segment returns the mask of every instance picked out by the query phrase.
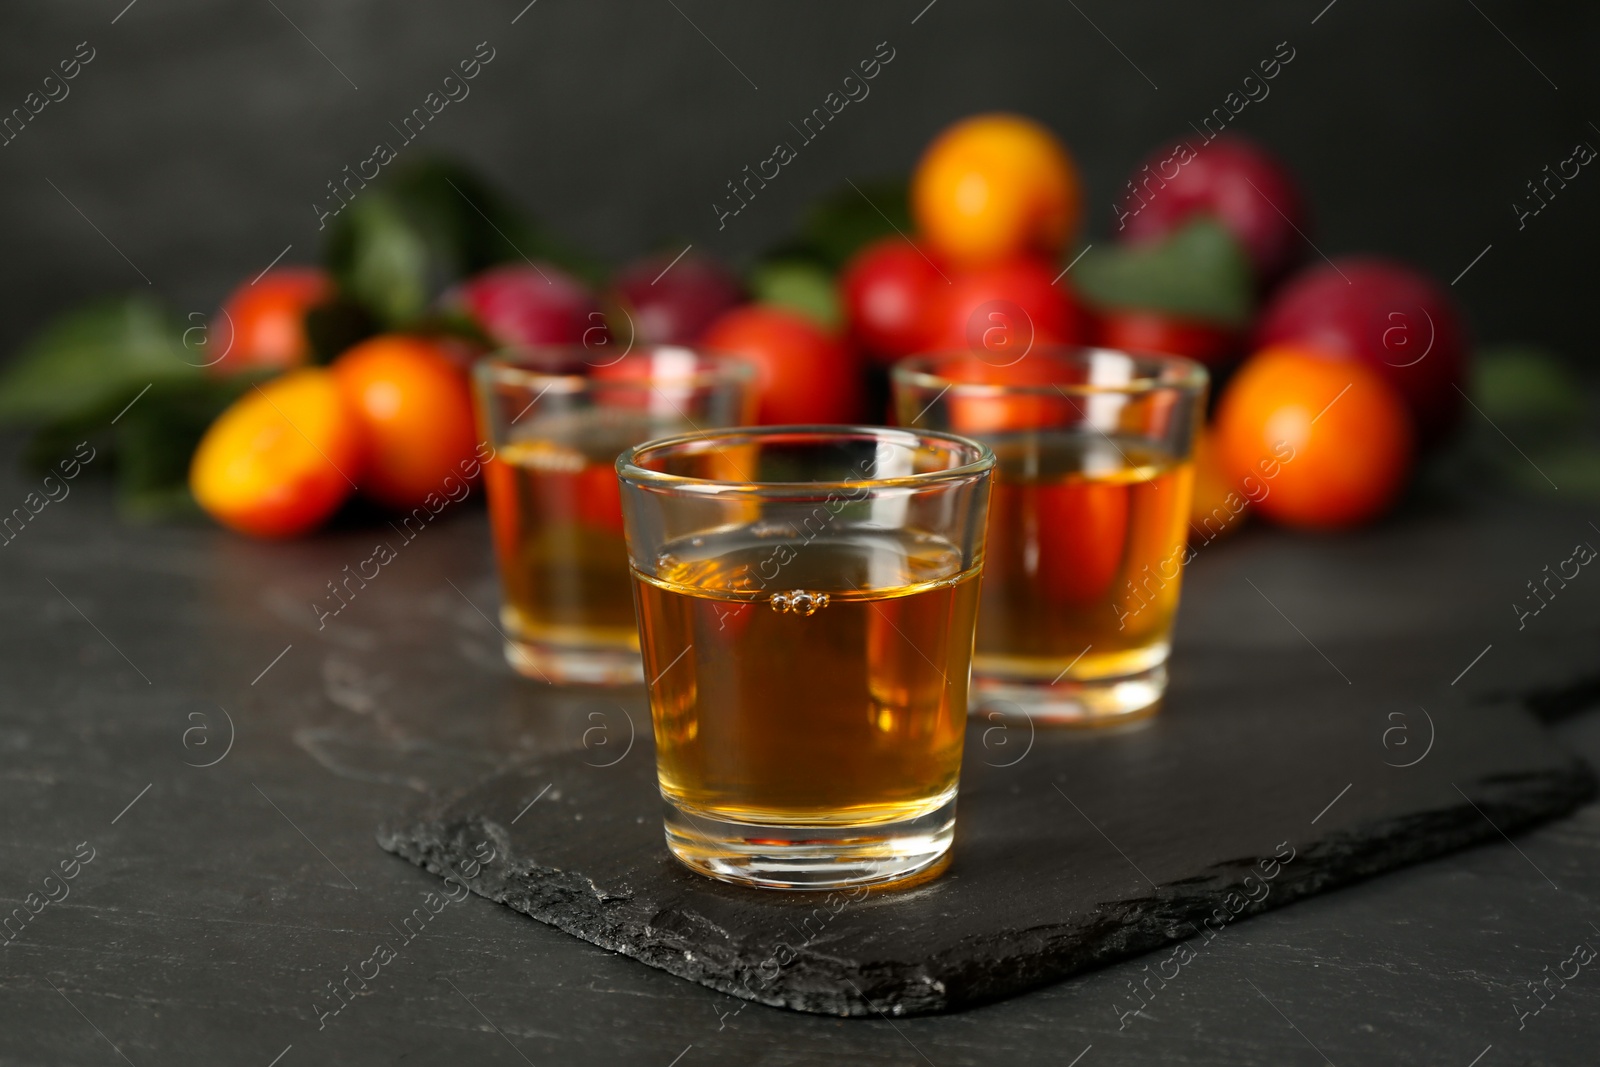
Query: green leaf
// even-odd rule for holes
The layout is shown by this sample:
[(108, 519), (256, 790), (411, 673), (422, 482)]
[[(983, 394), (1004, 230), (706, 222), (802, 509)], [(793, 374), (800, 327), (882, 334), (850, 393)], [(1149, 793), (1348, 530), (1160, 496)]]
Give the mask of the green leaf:
[(430, 238), (408, 219), (405, 208), (385, 193), (375, 189), (359, 198), (339, 215), (339, 224), (328, 239), (329, 265), (343, 291), (369, 309), (381, 322), (400, 328), (425, 313), (435, 285), (430, 276), (438, 265), (431, 262)]
[(1471, 372), (1473, 402), (1482, 414), (1468, 411), (1453, 450), (1467, 475), (1464, 491), (1476, 491), (1486, 484), (1496, 483), (1543, 495), (1574, 496), (1600, 500), (1600, 440), (1596, 440), (1591, 412), (1596, 397), (1561, 356), (1531, 343), (1497, 344), (1473, 354)]
[(1547, 450), (1536, 450), (1532, 455), (1539, 468), (1536, 472), (1526, 463), (1511, 468), (1524, 485), (1541, 492), (1548, 491), (1552, 481), (1559, 487), (1561, 492), (1579, 494), (1592, 499), (1600, 499), (1600, 447), (1591, 442), (1573, 442), (1552, 446)]
[(327, 241), (326, 262), (346, 295), (365, 305), (384, 328), (407, 329), (425, 318), (437, 296), (452, 282), (502, 261), (547, 260), (589, 279), (598, 274), (592, 264), (545, 235), (474, 174), (459, 165), (433, 159), (404, 167), (357, 193), (335, 218)]
[(204, 432), (230, 404), (272, 372), (167, 384), (153, 389), (118, 420), (113, 445), (119, 507), (125, 517), (141, 520), (162, 519), (194, 514), (199, 510), (188, 490), (188, 471), (193, 454)]
[(1585, 421), (1586, 407), (1584, 385), (1557, 355), (1535, 345), (1514, 344), (1491, 347), (1475, 354), (1472, 370), (1473, 399), (1495, 424), (1529, 428), (1544, 435), (1576, 429)]
[(0, 423), (33, 425), (103, 416), (107, 419), (148, 385), (202, 380), (201, 359), (196, 349), (185, 346), (183, 326), (152, 301), (142, 296), (107, 300), (64, 315), (44, 328), (0, 375)]
[(835, 273), (859, 248), (876, 239), (896, 233), (910, 234), (914, 229), (909, 210), (909, 183), (904, 179), (858, 181), (839, 189), (814, 204), (793, 236), (770, 253), (770, 259), (808, 259)]
[(103, 411), (53, 421), (36, 430), (24, 458), (40, 472), (52, 468), (61, 458), (72, 454), (78, 442), (89, 441), (98, 453), (92, 468), (98, 473), (109, 472), (115, 475), (119, 508), (129, 518), (144, 520), (177, 517), (198, 512), (186, 484), (192, 454), (206, 429), (225, 408), (254, 385), (273, 374), (266, 370), (219, 379), (207, 377), (154, 383), (129, 406), (110, 412), (118, 418), (114, 425)]
[(1090, 302), (1103, 308), (1150, 310), (1231, 327), (1247, 325), (1253, 309), (1254, 280), (1249, 261), (1236, 239), (1221, 224), (1203, 217), (1189, 223), (1155, 244), (1105, 245), (1089, 248), (1069, 276), (1075, 288)]
[(801, 260), (775, 260), (758, 265), (751, 275), (750, 284), (753, 297), (757, 302), (785, 307), (806, 315), (830, 331), (839, 329), (844, 319), (833, 276), (814, 262)]

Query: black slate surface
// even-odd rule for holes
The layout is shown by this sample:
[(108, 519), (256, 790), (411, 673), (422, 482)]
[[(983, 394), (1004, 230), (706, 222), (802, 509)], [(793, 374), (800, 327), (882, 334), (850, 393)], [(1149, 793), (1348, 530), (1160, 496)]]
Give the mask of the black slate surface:
[[(1250, 656), (1233, 656), (1225, 688), (1178, 683), (1156, 718), (1103, 731), (1035, 728), (1024, 716), (974, 721), (969, 728), (952, 861), (942, 876), (912, 888), (874, 892), (779, 892), (730, 886), (689, 873), (670, 858), (663, 843), (648, 723), (621, 706), (598, 716), (588, 749), (509, 770), (378, 834), (382, 846), (439, 874), (456, 874), (488, 843), (498, 860), (465, 881), (476, 892), (593, 943), (728, 994), (792, 1010), (839, 1015), (901, 1015), (948, 1011), (1009, 996), (1087, 968), (1189, 937), (1203, 945), (1246, 915), (1562, 814), (1593, 792), (1589, 769), (1559, 749), (1529, 713), (1505, 702), (1468, 703), (1447, 691), (1424, 708), (1388, 679), (1330, 686), (1322, 659), (1298, 654), (1291, 685), (1257, 677)], [(1161, 960), (1175, 978), (1192, 947)]]

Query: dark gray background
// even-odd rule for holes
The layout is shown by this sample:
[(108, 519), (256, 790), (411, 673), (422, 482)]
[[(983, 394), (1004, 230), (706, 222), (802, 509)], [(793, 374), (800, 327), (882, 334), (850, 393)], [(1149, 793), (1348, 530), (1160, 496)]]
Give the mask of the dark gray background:
[[(49, 105), (0, 155), (1, 283), (11, 311), (0, 322), (0, 351), (8, 351), (47, 317), (88, 296), (146, 285), (108, 238), (178, 311), (208, 310), (292, 242), (286, 262), (314, 258), (318, 243), (313, 203), (345, 164), (354, 164), (483, 40), (497, 51), (467, 99), (446, 108), (405, 154), (436, 150), (466, 157), (573, 243), (614, 260), (668, 241), (744, 258), (784, 233), (807, 202), (851, 177), (903, 173), (940, 126), (979, 109), (1012, 108), (1045, 120), (1065, 137), (1085, 171), (1091, 240), (1110, 231), (1112, 196), (1136, 161), (1160, 139), (1187, 131), (1285, 39), (1297, 57), (1234, 125), (1278, 150), (1303, 177), (1319, 217), (1313, 238), (1326, 254), (1375, 249), (1413, 260), (1447, 283), (1491, 243), (1491, 250), (1457, 286), (1484, 340), (1537, 339), (1587, 359), (1592, 247), (1600, 200), (1586, 171), (1520, 233), (1511, 205), (1527, 182), (1585, 138), (1600, 147), (1593, 58), (1600, 16), (1593, 4), (1455, 0), (1398, 5), (1362, 0), (1228, 3), (977, 4), (971, 0), (755, 5), (658, 0), (626, 5), (539, 0), (512, 26), (526, 0), (455, 0), (430, 4), (368, 0), (135, 0), (9, 0), (0, 39), (0, 108), (11, 109), (84, 39), (98, 51), (62, 102)], [(719, 234), (711, 204), (731, 176), (757, 161), (884, 39), (896, 49), (896, 60), (756, 202)]]

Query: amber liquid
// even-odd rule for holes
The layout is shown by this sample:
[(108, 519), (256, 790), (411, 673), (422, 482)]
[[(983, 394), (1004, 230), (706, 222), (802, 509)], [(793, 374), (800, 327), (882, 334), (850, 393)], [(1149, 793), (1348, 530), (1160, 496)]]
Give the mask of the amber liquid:
[(1034, 432), (987, 439), (996, 454), (974, 669), (988, 676), (1020, 680), (1095, 679), (1131, 674), (1164, 661), (1177, 605), (1192, 482), (1192, 465), (1131, 439), (1065, 432)]
[(978, 590), (977, 568), (961, 569), (960, 553), (943, 540), (887, 530), (807, 543), (787, 542), (796, 555), (779, 569), (770, 562), (779, 544), (748, 526), (668, 546), (655, 576), (635, 573), (646, 677), (650, 685), (661, 789), (680, 809), (748, 823), (818, 825), (886, 822), (926, 814), (952, 799), (959, 774)]
[(621, 451), (653, 436), (678, 431), (676, 423), (664, 425), (635, 413), (598, 410), (562, 417), (560, 425), (548, 427), (552, 436), (518, 440), (501, 446), (485, 471), (496, 554), (504, 594), (503, 621), (512, 638), (557, 646), (638, 648), (638, 641), (615, 461)]

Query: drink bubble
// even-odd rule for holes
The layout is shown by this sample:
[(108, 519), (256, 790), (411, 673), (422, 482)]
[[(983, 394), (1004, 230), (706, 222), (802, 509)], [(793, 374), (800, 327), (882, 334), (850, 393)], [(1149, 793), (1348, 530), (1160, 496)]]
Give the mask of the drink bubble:
[(828, 606), (830, 599), (829, 594), (822, 592), (814, 592), (803, 590), (793, 590), (788, 592), (782, 592), (771, 594), (770, 603), (774, 610), (780, 613), (792, 613), (811, 616), (818, 610)]

